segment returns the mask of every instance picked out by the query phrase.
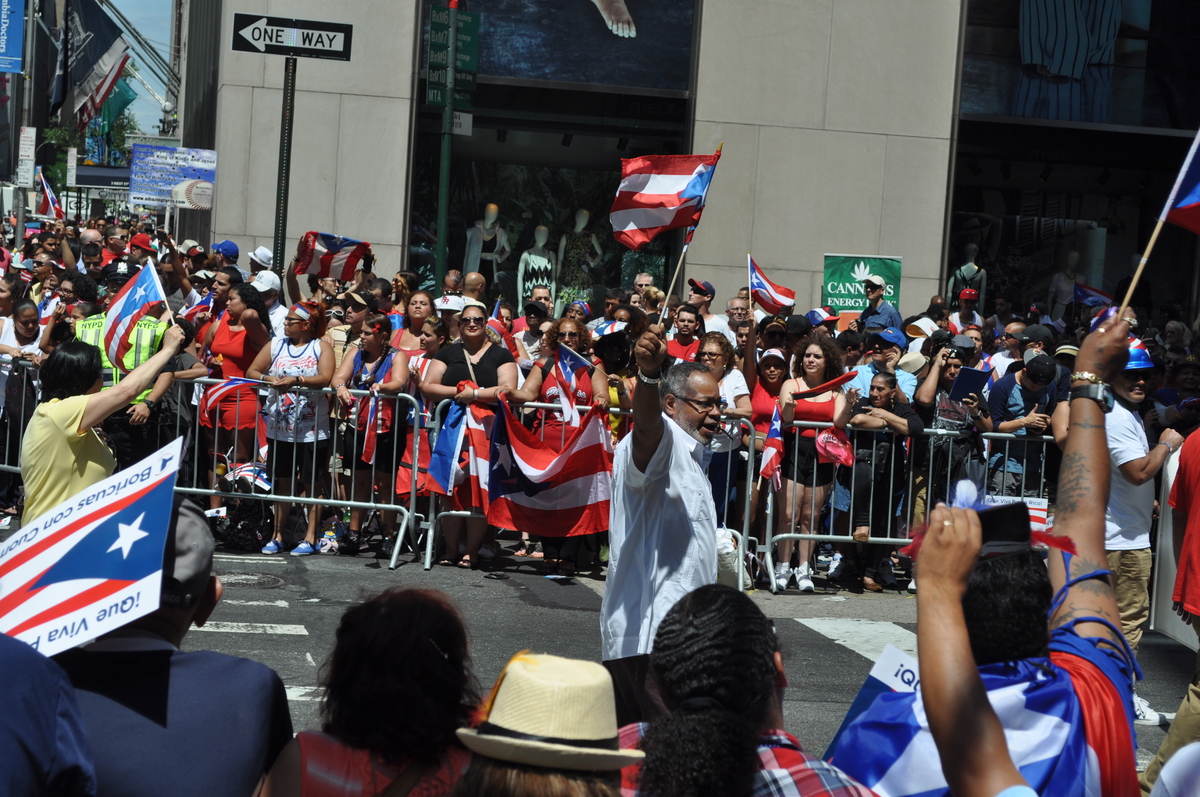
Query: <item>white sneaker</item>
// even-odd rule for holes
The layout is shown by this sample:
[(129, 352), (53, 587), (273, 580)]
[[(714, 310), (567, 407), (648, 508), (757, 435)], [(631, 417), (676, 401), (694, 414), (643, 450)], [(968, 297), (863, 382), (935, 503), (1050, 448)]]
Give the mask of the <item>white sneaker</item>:
[(907, 586), (907, 591), (911, 594), (916, 594), (917, 590), (917, 583), (914, 576), (910, 581)]
[(827, 579), (832, 581), (840, 578), (843, 573), (843, 558), (841, 553), (835, 553), (832, 558), (829, 569), (827, 573)]
[(792, 574), (790, 566), (786, 563), (776, 563), (775, 568), (775, 582), (777, 590), (782, 591), (786, 590)]
[(811, 577), (812, 573), (811, 565), (807, 562), (802, 562), (795, 572), (798, 589), (802, 592), (811, 593), (816, 591)]
[(1133, 705), (1135, 717), (1135, 724), (1151, 726), (1159, 726), (1167, 724), (1175, 719), (1175, 713), (1166, 714), (1155, 710), (1151, 708), (1147, 701), (1142, 698), (1135, 693), (1133, 696)]

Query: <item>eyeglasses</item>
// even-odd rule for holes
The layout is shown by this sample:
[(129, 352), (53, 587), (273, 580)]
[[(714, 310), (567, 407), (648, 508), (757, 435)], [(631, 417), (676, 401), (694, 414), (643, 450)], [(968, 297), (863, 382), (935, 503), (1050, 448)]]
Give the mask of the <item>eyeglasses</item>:
[(724, 356), (722, 352), (705, 351), (698, 353), (697, 360), (714, 359), (720, 358)]
[(699, 413), (706, 414), (710, 414), (715, 411), (722, 411), (726, 405), (725, 400), (699, 400), (680, 396), (676, 396), (682, 401), (686, 403)]
[(474, 316), (470, 317), (460, 317), (460, 324), (466, 326), (482, 325), (486, 323), (486, 319), (482, 316)]

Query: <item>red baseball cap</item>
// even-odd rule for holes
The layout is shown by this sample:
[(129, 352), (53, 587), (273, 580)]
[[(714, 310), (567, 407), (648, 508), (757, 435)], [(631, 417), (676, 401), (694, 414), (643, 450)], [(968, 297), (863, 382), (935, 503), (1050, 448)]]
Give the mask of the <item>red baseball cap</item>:
[(959, 297), (960, 300), (973, 300), (978, 301), (979, 297), (979, 293), (976, 289), (966, 288), (961, 291)]
[(144, 233), (140, 233), (133, 236), (129, 245), (138, 247), (148, 252), (153, 252), (154, 250), (150, 237)]

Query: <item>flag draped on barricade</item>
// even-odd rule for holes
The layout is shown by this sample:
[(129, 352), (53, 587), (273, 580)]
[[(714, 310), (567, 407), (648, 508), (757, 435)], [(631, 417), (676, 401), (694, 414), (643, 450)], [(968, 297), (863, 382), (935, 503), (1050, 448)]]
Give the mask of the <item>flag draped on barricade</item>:
[(105, 348), (109, 361), (123, 372), (129, 372), (123, 361), (132, 344), (129, 333), (142, 318), (146, 317), (154, 306), (166, 302), (166, 297), (154, 267), (146, 267), (138, 270), (136, 277), (128, 282), (114, 297), (107, 311), (103, 333)]
[[(257, 388), (265, 383), (260, 381), (242, 377), (231, 377), (218, 384), (210, 385), (204, 392), (199, 401), (199, 412), (201, 416), (207, 416), (218, 410), (221, 400), (231, 396), (243, 389)], [(265, 419), (262, 412), (258, 410), (256, 424), (256, 447), (259, 457), (266, 459), (269, 447)]]
[(321, 277), (332, 276), (341, 281), (347, 281), (353, 278), (355, 270), (362, 259), (370, 250), (370, 243), (310, 230), (301, 239), (297, 262), (294, 270), (296, 274), (314, 274)]
[(622, 160), (621, 180), (610, 213), (610, 221), (616, 240), (631, 249), (636, 250), (666, 230), (696, 227), (704, 207), (707, 193), (720, 154), (719, 150), (712, 155), (654, 155)]
[(795, 306), (795, 291), (773, 283), (748, 253), (749, 284), (752, 301), (756, 303), (767, 313), (773, 315), (778, 315)]
[(182, 447), (180, 438), (139, 463), (81, 491), (38, 518), (33, 519), (0, 546), (0, 632), (27, 643), (47, 656), (81, 645), (160, 608), (164, 553), (172, 513), (174, 488)]
[(561, 452), (557, 452), (519, 423), (505, 401), (496, 414), (491, 443), (487, 517), (489, 523), (504, 528), (524, 530), (550, 536), (572, 536), (599, 532), (608, 528), (613, 456), (611, 437), (606, 425), (606, 413), (594, 406), (565, 443)]
[(783, 451), (783, 446), (781, 430), (781, 415), (777, 405), (774, 410), (767, 436), (765, 440), (760, 471), (760, 477), (771, 482), (775, 490), (779, 490), (781, 486), (780, 468), (782, 463)]
[[(451, 508), (463, 510), (473, 508), (488, 510), (488, 462), (489, 440), (494, 419), (493, 411), (472, 404), (467, 407), (452, 401), (430, 458), (429, 473), (431, 492), (449, 496)], [(460, 390), (475, 387), (474, 383), (464, 382), (459, 385)]]

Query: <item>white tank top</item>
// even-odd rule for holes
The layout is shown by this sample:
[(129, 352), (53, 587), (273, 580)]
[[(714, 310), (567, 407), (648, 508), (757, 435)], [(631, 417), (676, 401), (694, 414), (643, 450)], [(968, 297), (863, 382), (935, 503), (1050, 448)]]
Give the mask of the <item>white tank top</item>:
[[(329, 435), (329, 413), (327, 397), (324, 393), (301, 392), (282, 392), (267, 388), (265, 405), (267, 433), (271, 439), (293, 442), (309, 442), (326, 439)], [(315, 377), (318, 373), (320, 341), (315, 340), (297, 347), (287, 338), (276, 338), (271, 341), (272, 361), (266, 375), (277, 377)]]

